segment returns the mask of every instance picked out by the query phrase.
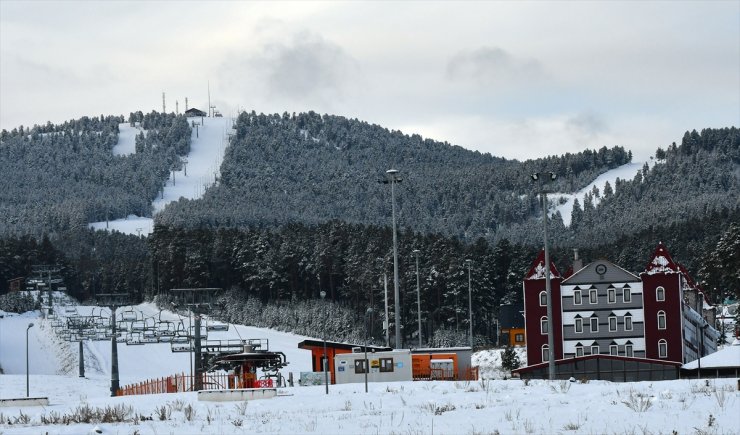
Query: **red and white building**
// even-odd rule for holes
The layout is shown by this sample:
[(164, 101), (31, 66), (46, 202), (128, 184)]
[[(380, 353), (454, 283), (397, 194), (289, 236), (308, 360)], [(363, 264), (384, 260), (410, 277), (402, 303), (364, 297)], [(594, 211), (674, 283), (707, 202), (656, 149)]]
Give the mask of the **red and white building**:
[[(550, 266), (553, 316), (552, 322), (547, 317), (544, 251), (540, 253), (524, 279), (524, 308), (528, 366), (546, 365), (549, 359), (548, 328), (553, 327), (555, 360), (568, 361), (570, 369), (577, 370), (578, 360), (609, 360), (608, 367), (617, 366), (626, 371), (628, 367), (641, 365), (633, 371), (655, 370), (655, 364), (674, 367), (697, 359), (700, 353), (705, 356), (717, 350), (716, 344), (719, 333), (714, 327), (714, 310), (686, 270), (672, 259), (665, 246), (660, 242), (644, 271), (636, 275), (606, 260), (597, 260), (582, 268), (577, 258), (573, 273), (563, 277), (551, 262)], [(625, 375), (625, 380), (632, 380), (630, 376)], [(604, 370), (600, 365), (598, 371)]]

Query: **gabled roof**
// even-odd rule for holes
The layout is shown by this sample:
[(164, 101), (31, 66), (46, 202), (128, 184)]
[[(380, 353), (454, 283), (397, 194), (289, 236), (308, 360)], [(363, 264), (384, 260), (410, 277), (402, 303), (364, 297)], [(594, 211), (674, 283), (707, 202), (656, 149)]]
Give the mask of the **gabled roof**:
[[(701, 369), (736, 368), (740, 368), (740, 342), (737, 344), (733, 343), (733, 345), (728, 346), (723, 349), (701, 358)], [(698, 359), (681, 366), (684, 369), (691, 370), (698, 369), (699, 365)]]
[[(531, 280), (544, 279), (546, 278), (544, 265), (545, 261), (544, 256), (544, 250), (540, 250), (540, 252), (525, 276), (525, 280)], [(551, 279), (556, 278), (560, 278), (561, 276), (557, 269), (552, 261), (550, 263), (550, 275)]]
[(606, 260), (597, 260), (587, 265), (563, 281), (562, 285), (605, 283), (617, 283), (640, 282), (639, 277)]
[(651, 275), (660, 273), (667, 274), (680, 273), (680, 268), (673, 260), (664, 244), (660, 241), (646, 268), (644, 273)]

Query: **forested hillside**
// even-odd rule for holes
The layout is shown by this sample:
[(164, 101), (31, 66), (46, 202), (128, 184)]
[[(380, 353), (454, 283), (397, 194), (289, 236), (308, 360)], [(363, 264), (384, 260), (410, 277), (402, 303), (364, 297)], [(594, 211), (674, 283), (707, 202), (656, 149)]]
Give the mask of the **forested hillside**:
[(123, 118), (114, 116), (86, 117), (59, 125), (50, 124), (28, 128), (21, 127), (0, 133), (0, 233), (6, 235), (57, 235), (86, 225), (90, 222), (123, 217), (132, 214), (151, 217), (151, 202), (162, 187), (171, 169), (180, 166), (179, 156), (188, 154), (191, 130), (184, 117), (153, 112), (146, 115), (139, 113), (131, 115), (130, 122), (139, 122), (147, 132), (146, 137), (137, 138), (137, 153), (127, 156), (116, 156), (111, 152), (118, 140), (118, 124), (124, 122)]
[(553, 187), (566, 191), (573, 191), (586, 185), (602, 172), (631, 161), (631, 153), (619, 147), (526, 161), (505, 160), (414, 135), (410, 136), (356, 120), (310, 112), (296, 115), (258, 115), (254, 112), (240, 114), (236, 124), (237, 132), (222, 164), (220, 185), (208, 191), (203, 199), (195, 201), (182, 200), (158, 216), (158, 223), (187, 228), (271, 226), (294, 222), (317, 224), (333, 219), (355, 223), (387, 225), (390, 218), (390, 186), (377, 183), (389, 168), (399, 169), (403, 180), (397, 188), (399, 226), (426, 233), (440, 233), (471, 242), (479, 237), (492, 238), (500, 228), (529, 219), (536, 210), (536, 185), (528, 178), (531, 173), (545, 170), (557, 172), (561, 176)]

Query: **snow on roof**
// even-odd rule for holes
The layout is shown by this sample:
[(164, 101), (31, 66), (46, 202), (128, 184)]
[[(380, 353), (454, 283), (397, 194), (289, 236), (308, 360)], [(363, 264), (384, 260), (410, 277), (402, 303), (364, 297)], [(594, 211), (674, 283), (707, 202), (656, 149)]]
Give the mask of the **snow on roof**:
[(650, 261), (647, 266), (645, 272), (649, 275), (660, 273), (677, 273), (680, 271), (678, 265), (673, 260), (665, 246), (662, 242), (659, 242), (658, 246), (652, 256)]
[[(541, 250), (538, 255), (536, 259), (533, 263), (525, 278), (526, 280), (545, 279), (544, 250)], [(550, 263), (550, 279), (562, 277), (552, 261)]]
[[(735, 368), (740, 367), (740, 341), (736, 340), (731, 346), (728, 346), (721, 350), (701, 358), (701, 367), (709, 369), (716, 368)], [(698, 368), (698, 359), (682, 366), (683, 369), (693, 370)]]

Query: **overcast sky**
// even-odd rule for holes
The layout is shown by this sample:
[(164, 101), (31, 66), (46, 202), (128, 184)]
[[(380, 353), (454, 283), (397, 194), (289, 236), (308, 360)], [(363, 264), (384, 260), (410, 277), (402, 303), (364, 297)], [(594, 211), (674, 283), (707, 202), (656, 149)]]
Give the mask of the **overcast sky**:
[(0, 0), (0, 128), (64, 121), (72, 118), (162, 109), (162, 92), (166, 92), (167, 110), (174, 111), (176, 99), (182, 113), (188, 96), (190, 106), (207, 110), (207, 84), (210, 80), (212, 103), (227, 116), (241, 109), (272, 113), (313, 111), (342, 115), (504, 157), (522, 159), (616, 145), (632, 150), (638, 159), (647, 158), (658, 147), (680, 140), (685, 130), (738, 125), (740, 118), (740, 1), (479, 2), (374, 2), (16, 1)]

